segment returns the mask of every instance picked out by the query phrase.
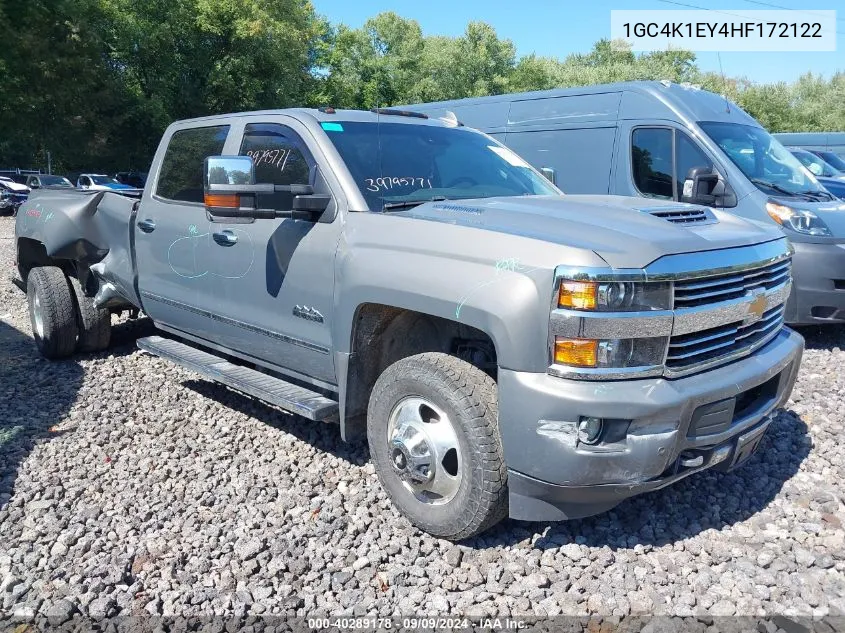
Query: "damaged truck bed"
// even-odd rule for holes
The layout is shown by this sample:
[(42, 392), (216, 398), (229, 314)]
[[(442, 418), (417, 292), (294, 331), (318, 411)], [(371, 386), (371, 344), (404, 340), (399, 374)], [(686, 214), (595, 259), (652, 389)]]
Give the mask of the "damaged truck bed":
[(78, 190), (36, 189), (30, 196), (17, 222), (18, 266), (21, 278), (25, 280), (28, 269), (46, 262), (58, 260), (72, 267), (83, 288), (97, 289), (92, 301), (97, 308), (126, 308), (138, 306), (139, 302), (134, 280), (134, 265), (132, 260), (133, 218), (140, 200), (109, 192), (90, 192)]

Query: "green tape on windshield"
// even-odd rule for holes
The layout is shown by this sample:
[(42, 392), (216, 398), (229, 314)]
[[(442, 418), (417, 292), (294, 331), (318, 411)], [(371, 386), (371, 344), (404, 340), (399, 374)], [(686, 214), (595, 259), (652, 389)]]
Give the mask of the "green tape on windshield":
[(338, 132), (344, 132), (342, 124), (333, 122), (321, 122), (321, 126), (325, 131)]

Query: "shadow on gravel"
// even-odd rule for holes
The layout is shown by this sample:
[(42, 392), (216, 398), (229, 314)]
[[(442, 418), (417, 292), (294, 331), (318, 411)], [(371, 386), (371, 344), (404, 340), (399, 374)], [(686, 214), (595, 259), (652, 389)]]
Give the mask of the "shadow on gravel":
[(6, 506), (13, 492), (19, 466), (36, 445), (42, 441), (47, 441), (64, 433), (50, 430), (64, 418), (75, 401), (83, 379), (83, 368), (72, 360), (56, 362), (48, 361), (40, 356), (31, 337), (0, 320), (0, 510)]
[(463, 543), (471, 548), (484, 548), (513, 545), (537, 534), (543, 534), (532, 547), (543, 550), (575, 542), (594, 547), (608, 546), (612, 549), (624, 549), (642, 545), (661, 546), (693, 537), (707, 529), (720, 529), (748, 519), (766, 508), (778, 494), (785, 483), (799, 470), (800, 465), (810, 452), (811, 444), (806, 425), (793, 411), (781, 410), (772, 423), (757, 453), (744, 465), (729, 473), (703, 471), (661, 490), (631, 498), (606, 513), (585, 519), (554, 523), (532, 523), (507, 520), (487, 533)]
[(369, 459), (366, 441), (344, 442), (340, 436), (340, 430), (337, 424), (317, 422), (275, 408), (261, 401), (232, 390), (223, 385), (202, 380), (190, 380), (182, 381), (183, 386), (236, 411), (259, 420), (272, 427), (290, 434), (319, 450), (331, 454), (357, 466), (363, 466)]
[(805, 340), (805, 348), (809, 350), (831, 350), (835, 347), (842, 349), (845, 345), (845, 325), (827, 325), (825, 326), (806, 326), (794, 327), (793, 329), (803, 336)]
[(112, 328), (111, 343), (108, 351), (101, 353), (105, 355), (124, 356), (129, 355), (137, 351), (136, 343), (137, 339), (158, 334), (161, 334), (156, 329), (151, 319), (146, 318), (127, 319), (115, 324)]

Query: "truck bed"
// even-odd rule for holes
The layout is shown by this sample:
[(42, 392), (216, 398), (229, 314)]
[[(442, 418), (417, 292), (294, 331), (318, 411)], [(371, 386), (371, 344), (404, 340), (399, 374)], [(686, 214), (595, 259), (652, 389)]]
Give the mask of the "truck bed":
[(33, 192), (22, 206), (16, 219), (16, 237), (42, 243), (48, 257), (60, 260), (70, 260), (91, 270), (100, 280), (98, 302), (103, 305), (127, 302), (137, 306), (139, 302), (134, 286), (134, 267), (131, 244), (131, 226), (138, 200), (110, 192), (91, 192), (76, 190), (40, 189)]

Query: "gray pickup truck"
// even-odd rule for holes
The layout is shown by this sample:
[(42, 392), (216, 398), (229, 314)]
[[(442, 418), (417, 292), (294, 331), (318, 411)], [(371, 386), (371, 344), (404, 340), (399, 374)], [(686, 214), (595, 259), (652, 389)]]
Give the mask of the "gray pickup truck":
[(16, 218), (17, 266), (28, 295), (34, 338), (48, 359), (108, 347), (112, 312), (143, 310), (162, 334), (138, 340), (138, 346), (223, 384), (311, 420), (336, 422), (344, 439), (366, 436), (380, 482), (398, 509), (420, 529), (456, 541), (476, 534), (507, 516), (529, 520), (560, 520), (597, 514), (638, 493), (655, 490), (706, 468), (727, 470), (744, 462), (759, 446), (775, 409), (787, 401), (799, 368), (804, 340), (783, 325), (784, 303), (790, 291), (790, 249), (781, 231), (706, 207), (614, 196), (564, 196), (536, 170), (492, 138), (458, 123), (395, 110), (364, 112), (320, 108), (243, 113), (176, 122), (165, 131), (140, 201), (109, 192), (37, 191)]

